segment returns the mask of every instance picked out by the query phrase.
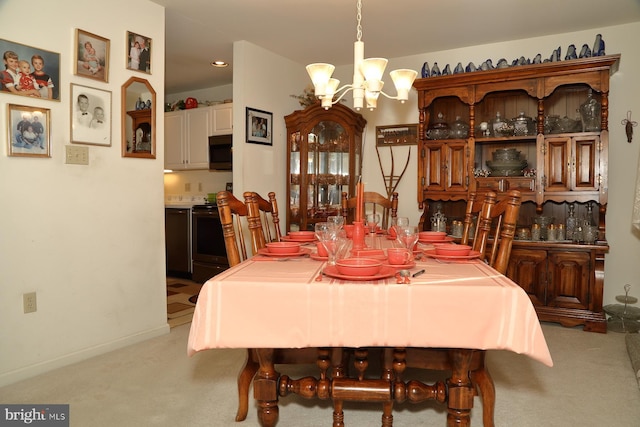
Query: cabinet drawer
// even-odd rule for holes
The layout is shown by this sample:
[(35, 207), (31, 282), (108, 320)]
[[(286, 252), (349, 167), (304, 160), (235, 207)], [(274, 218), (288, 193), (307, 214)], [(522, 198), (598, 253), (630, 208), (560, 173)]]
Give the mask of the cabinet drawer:
[(535, 177), (488, 177), (486, 178), (476, 178), (478, 185), (477, 189), (481, 191), (484, 190), (488, 191), (491, 190), (497, 192), (505, 192), (511, 190), (518, 190), (524, 193), (531, 192), (535, 192)]

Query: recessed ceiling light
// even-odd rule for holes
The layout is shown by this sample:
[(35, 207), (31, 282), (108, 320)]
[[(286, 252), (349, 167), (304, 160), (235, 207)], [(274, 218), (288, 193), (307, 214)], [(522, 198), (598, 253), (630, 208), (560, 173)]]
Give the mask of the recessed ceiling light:
[(217, 67), (221, 68), (226, 67), (229, 65), (227, 62), (219, 60), (218, 60), (211, 62), (211, 64), (213, 67)]

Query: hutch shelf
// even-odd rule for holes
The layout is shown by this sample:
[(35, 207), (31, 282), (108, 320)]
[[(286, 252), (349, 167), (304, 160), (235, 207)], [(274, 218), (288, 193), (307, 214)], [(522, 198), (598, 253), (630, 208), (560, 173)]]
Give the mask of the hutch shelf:
[[(521, 191), (523, 200), (518, 223), (519, 229), (526, 230), (543, 218), (555, 225), (565, 225), (567, 217), (572, 216), (597, 231), (597, 239), (588, 245), (581, 240), (546, 241), (515, 240), (507, 275), (525, 289), (536, 307), (540, 320), (560, 323), (565, 326), (584, 325), (584, 330), (606, 332), (606, 320), (602, 305), (604, 278), (604, 259), (609, 247), (606, 240), (607, 180), (609, 132), (608, 128), (609, 78), (618, 69), (620, 54), (418, 79), (414, 83), (418, 96), (419, 122), (418, 201), (423, 212), (420, 222), (423, 229), (429, 229), (431, 216), (440, 209), (449, 222), (463, 218), (469, 191), (485, 192), (491, 190), (500, 194), (512, 189)], [(495, 169), (496, 154), (506, 152), (517, 153), (517, 166), (512, 170)], [(469, 125), (466, 133), (440, 131), (455, 122)], [(526, 118), (528, 126), (518, 127), (518, 118)]]
[(362, 134), (367, 121), (361, 115), (339, 103), (325, 111), (319, 102), (284, 117), (287, 129), (287, 193), (289, 197), (286, 222), (286, 231), (313, 230), (316, 222), (325, 221), (327, 216), (340, 214), (342, 192), (347, 192), (350, 196), (355, 194), (355, 184), (361, 172), (361, 160)]

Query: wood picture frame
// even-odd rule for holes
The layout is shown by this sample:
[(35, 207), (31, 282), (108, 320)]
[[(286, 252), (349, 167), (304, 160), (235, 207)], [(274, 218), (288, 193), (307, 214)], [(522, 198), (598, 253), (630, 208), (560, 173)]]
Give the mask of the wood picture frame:
[(76, 29), (74, 51), (75, 51), (74, 74), (80, 76), (108, 83), (109, 61), (110, 41), (107, 39), (80, 29)]
[(273, 122), (272, 113), (247, 107), (246, 108), (246, 142), (250, 143), (266, 145), (272, 146), (272, 134)]
[(401, 125), (379, 126), (376, 127), (376, 145), (379, 146), (417, 145), (418, 139), (418, 124), (399, 124)]
[(40, 157), (51, 158), (50, 124), (50, 110), (46, 108), (8, 104), (7, 109), (8, 151), (8, 156), (25, 157)]
[[(60, 90), (59, 86), (60, 78), (60, 54), (42, 49), (18, 43), (3, 39), (0, 39), (0, 52), (3, 58), (4, 68), (0, 73), (0, 93), (4, 93), (50, 100), (60, 101)], [(38, 86), (38, 93), (25, 90), (24, 85), (20, 85), (19, 64), (22, 60), (27, 61), (30, 65), (31, 72), (36, 73), (35, 79)], [(34, 63), (39, 68), (35, 68)]]
[(70, 92), (71, 96), (70, 109), (71, 107), (71, 143), (80, 144), (111, 146), (112, 115), (111, 92), (106, 90), (93, 88), (72, 83)]
[(135, 33), (127, 31), (126, 38), (126, 47), (125, 45), (126, 59), (125, 61), (127, 69), (132, 70), (139, 71), (147, 74), (151, 74), (152, 65), (151, 58), (151, 53), (152, 39), (148, 37)]

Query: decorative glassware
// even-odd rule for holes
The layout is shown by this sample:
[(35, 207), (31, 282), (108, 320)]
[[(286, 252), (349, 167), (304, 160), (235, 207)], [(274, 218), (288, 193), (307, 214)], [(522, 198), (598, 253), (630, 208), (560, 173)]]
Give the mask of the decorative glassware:
[(419, 231), (417, 226), (404, 226), (402, 227), (397, 227), (397, 235), (396, 239), (400, 246), (404, 248), (409, 249), (413, 254), (413, 250), (418, 241), (419, 237)]
[(442, 203), (439, 202), (435, 204), (436, 211), (431, 219), (431, 230), (434, 231), (446, 232), (446, 225), (447, 219), (442, 210)]
[(587, 99), (584, 103), (580, 105), (579, 109), (582, 125), (582, 132), (596, 131), (600, 131), (601, 127), (601, 104), (593, 96), (591, 88), (588, 92)]
[(570, 204), (568, 208), (568, 216), (566, 219), (566, 239), (574, 241), (574, 233), (577, 225), (576, 221), (577, 221), (574, 210), (575, 208), (574, 204)]

